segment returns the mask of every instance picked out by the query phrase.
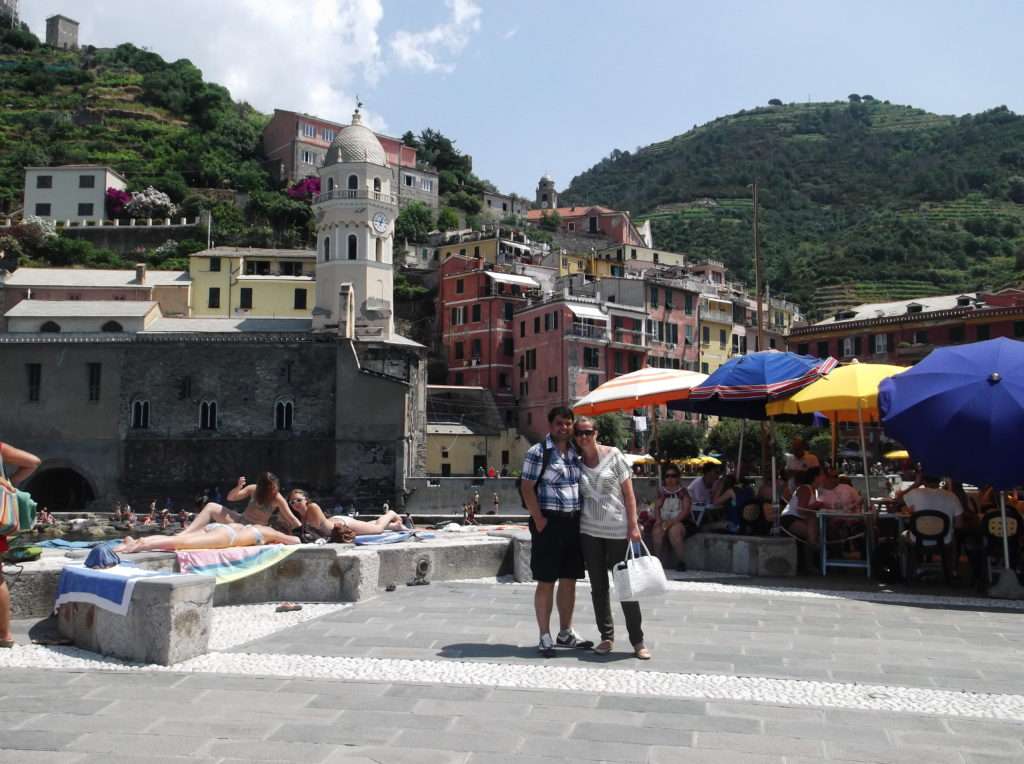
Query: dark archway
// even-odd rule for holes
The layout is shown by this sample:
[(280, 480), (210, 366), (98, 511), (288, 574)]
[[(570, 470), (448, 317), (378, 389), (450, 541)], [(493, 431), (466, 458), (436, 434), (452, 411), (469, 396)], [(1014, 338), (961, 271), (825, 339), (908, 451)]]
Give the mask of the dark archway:
[(46, 507), (52, 511), (80, 511), (96, 498), (94, 492), (87, 480), (79, 473), (73, 469), (64, 467), (56, 467), (49, 469), (45, 469), (31, 476), (22, 487), (31, 494), (40, 507)]

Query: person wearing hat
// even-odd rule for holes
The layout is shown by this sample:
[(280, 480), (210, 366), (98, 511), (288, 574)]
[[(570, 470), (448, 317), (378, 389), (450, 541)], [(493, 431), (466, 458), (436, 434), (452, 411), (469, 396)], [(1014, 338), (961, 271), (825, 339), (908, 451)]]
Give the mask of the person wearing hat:
[[(15, 486), (19, 484), (36, 470), (40, 463), (40, 459), (33, 454), (16, 448), (7, 443), (0, 442), (0, 454), (4, 467), (4, 472), (9, 482)], [(10, 606), (10, 593), (4, 578), (0, 574), (0, 648), (11, 648), (15, 644), (10, 628), (11, 613)], [(0, 536), (0, 554), (7, 552), (9, 547), (5, 536)], [(15, 471), (8, 473), (8, 467), (17, 467)]]

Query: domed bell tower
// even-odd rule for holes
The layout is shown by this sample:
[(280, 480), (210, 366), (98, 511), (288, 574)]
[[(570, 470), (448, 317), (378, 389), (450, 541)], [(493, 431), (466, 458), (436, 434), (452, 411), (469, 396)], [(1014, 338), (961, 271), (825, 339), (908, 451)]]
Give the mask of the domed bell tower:
[(349, 338), (367, 341), (390, 340), (393, 334), (393, 237), (397, 205), (390, 186), (392, 175), (385, 151), (373, 131), (363, 126), (358, 105), (349, 124), (339, 131), (327, 153), (324, 166), (319, 170), (320, 192), (312, 203), (317, 226), (316, 305), (313, 311), (313, 331), (335, 331)]
[(536, 193), (536, 205), (541, 209), (553, 209), (558, 207), (558, 194), (555, 188), (555, 183), (549, 174), (545, 174), (539, 181)]

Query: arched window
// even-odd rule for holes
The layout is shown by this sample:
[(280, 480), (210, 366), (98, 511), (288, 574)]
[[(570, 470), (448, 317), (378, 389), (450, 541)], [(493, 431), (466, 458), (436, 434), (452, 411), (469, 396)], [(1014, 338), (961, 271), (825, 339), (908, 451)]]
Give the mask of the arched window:
[(348, 260), (356, 260), (358, 252), (358, 240), (356, 234), (350, 234), (347, 239), (348, 249)]
[(131, 429), (149, 429), (149, 423), (150, 403), (146, 400), (136, 400), (132, 403), (131, 422)]
[(323, 241), (323, 256), (324, 262), (329, 262), (331, 257), (330, 248), (330, 232), (325, 237)]
[(51, 333), (61, 333), (61, 327), (56, 323), (52, 321), (46, 321), (40, 328), (40, 332)]
[(275, 408), (275, 429), (279, 431), (289, 431), (293, 429), (293, 419), (294, 405), (292, 401), (288, 400), (276, 401)]
[(348, 176), (347, 184), (349, 190), (358, 190), (358, 177), (354, 174)]
[(373, 182), (373, 188), (375, 193), (380, 193), (382, 189), (381, 183), (381, 179), (378, 177), (374, 177)]
[(334, 186), (335, 186), (333, 177), (329, 177), (327, 183), (327, 191), (330, 192), (334, 190)]
[(377, 262), (383, 262), (383, 243), (382, 238), (377, 237), (375, 241), (375, 253)]
[(199, 409), (199, 428), (203, 430), (217, 430), (217, 405), (216, 401), (201, 401)]
[(124, 331), (122, 326), (119, 322), (111, 320), (104, 323), (101, 329), (104, 333), (105, 332), (115, 333)]

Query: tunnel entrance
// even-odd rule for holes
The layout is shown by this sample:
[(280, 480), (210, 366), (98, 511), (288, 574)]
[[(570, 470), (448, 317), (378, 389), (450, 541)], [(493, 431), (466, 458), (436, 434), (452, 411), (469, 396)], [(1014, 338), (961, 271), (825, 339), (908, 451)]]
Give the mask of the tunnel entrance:
[(80, 511), (95, 499), (94, 492), (86, 479), (74, 469), (62, 467), (43, 470), (33, 475), (20, 487), (29, 492), (40, 507), (46, 507), (51, 511)]

